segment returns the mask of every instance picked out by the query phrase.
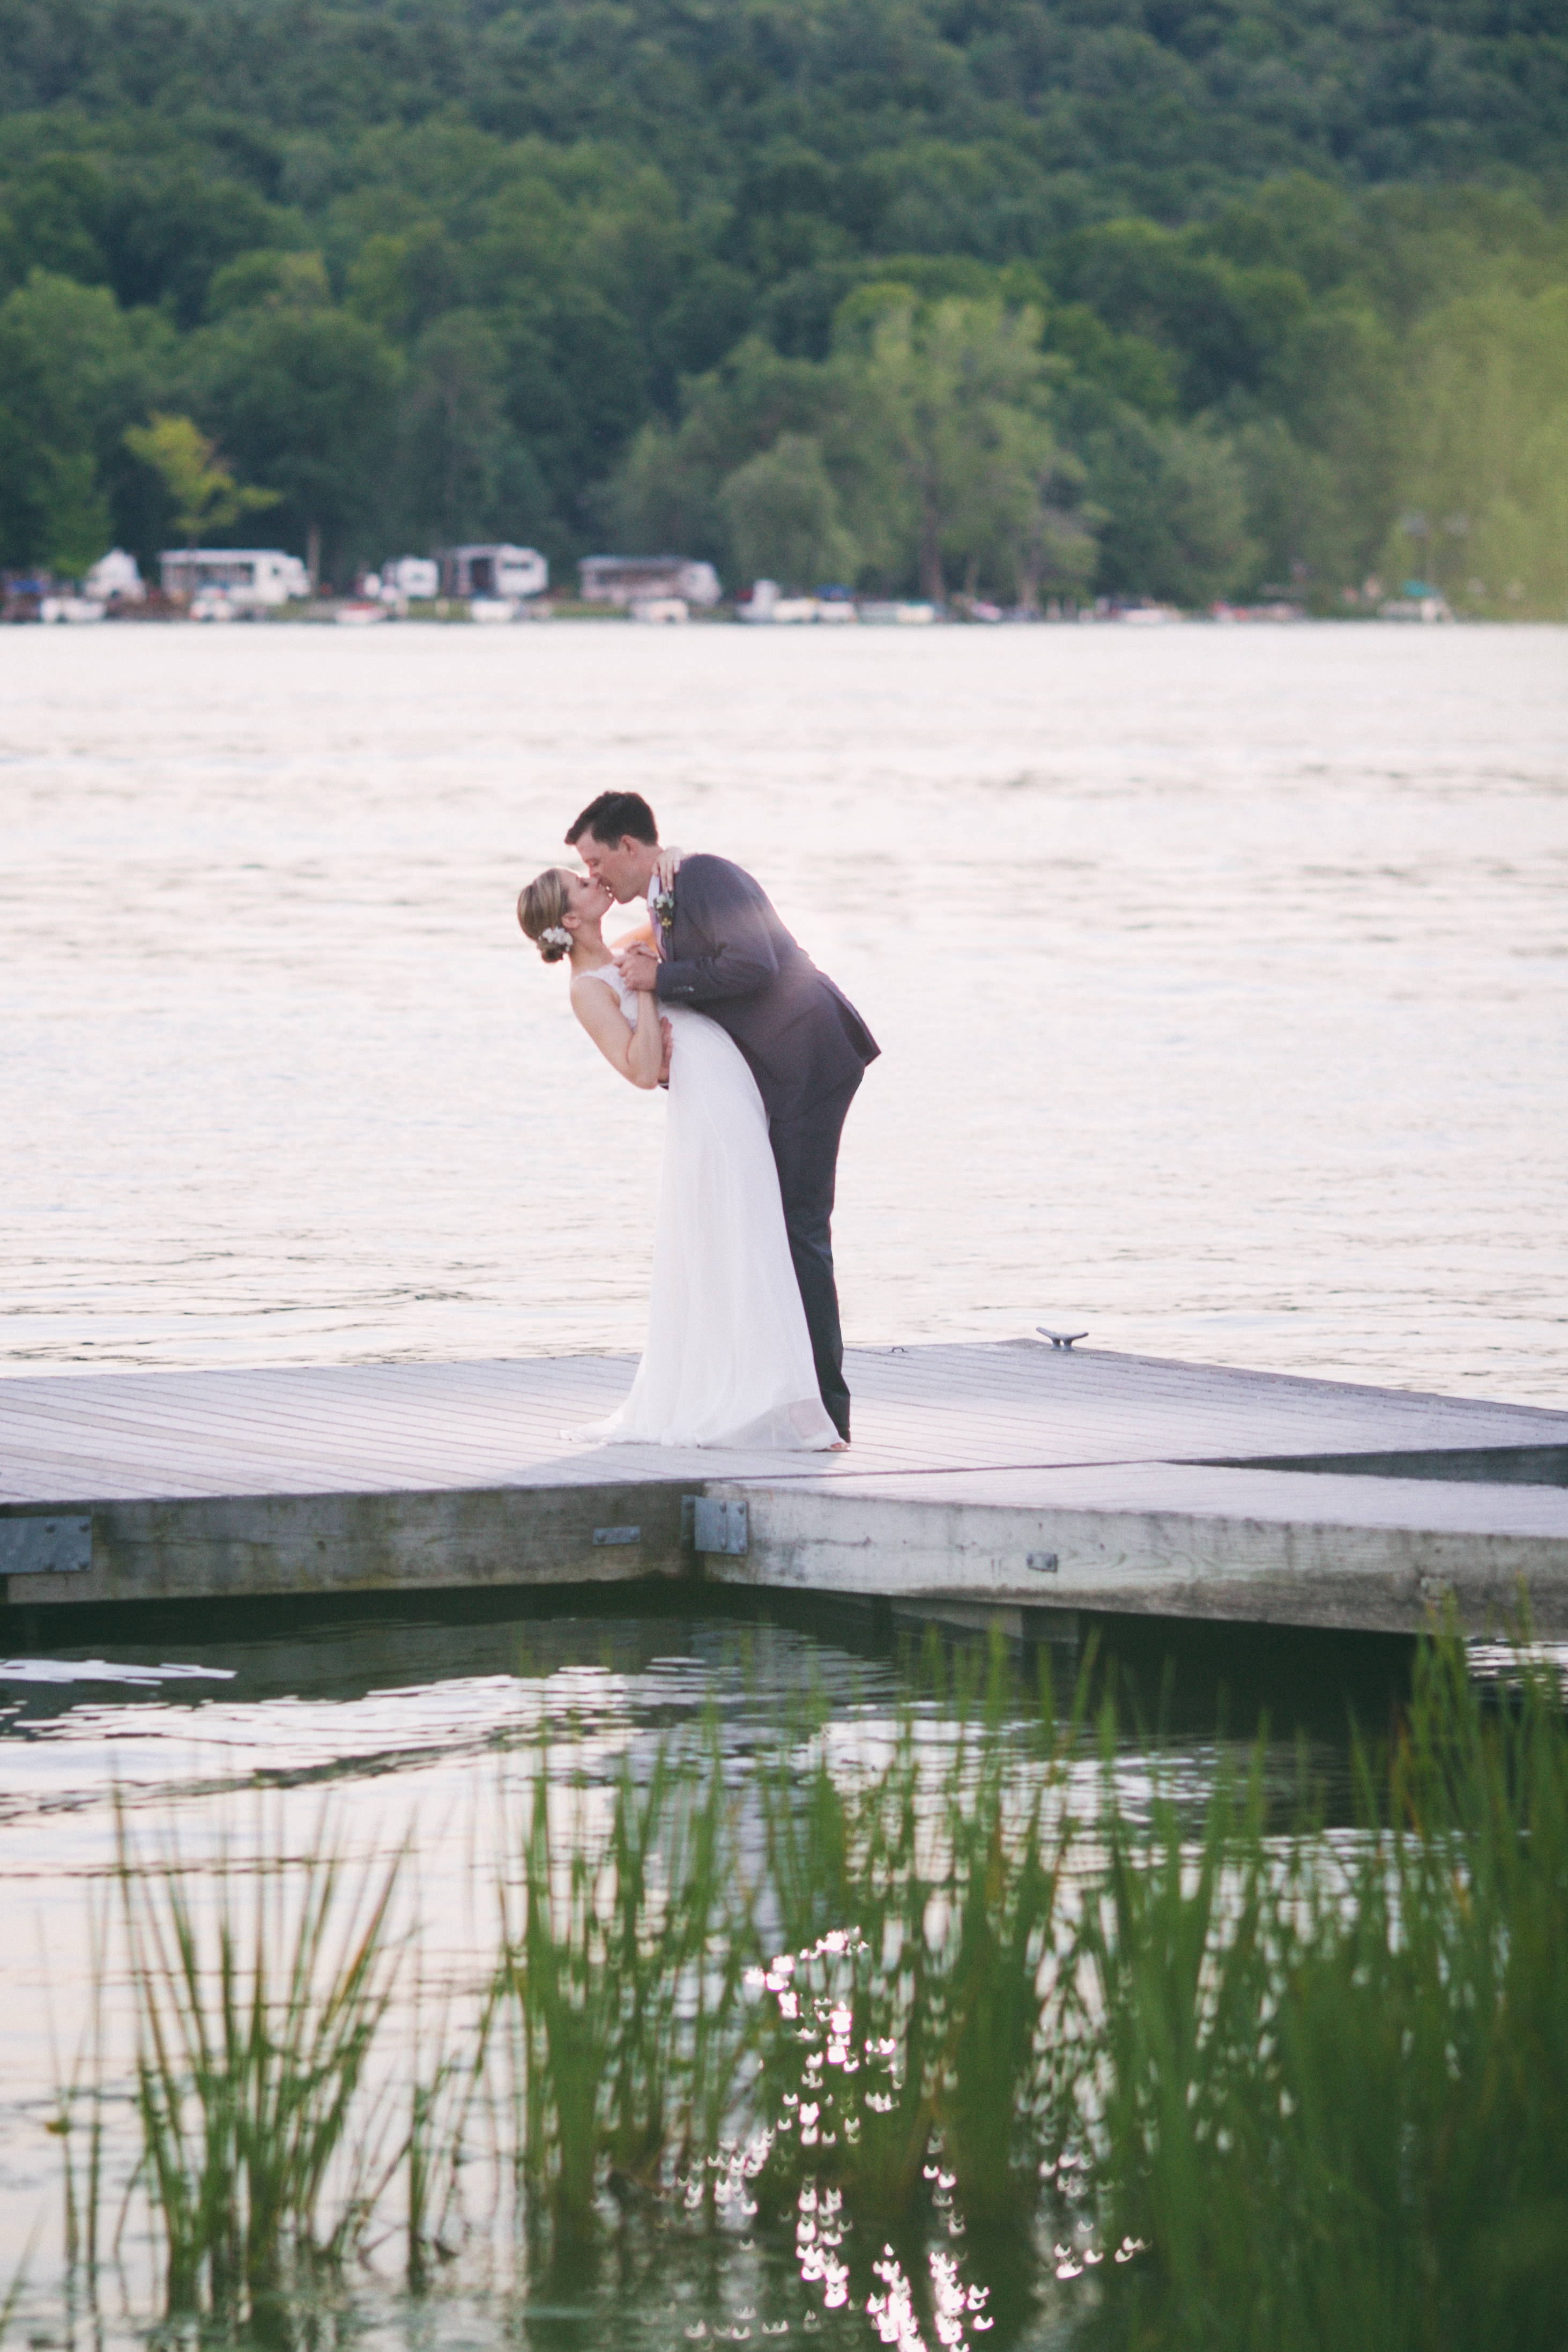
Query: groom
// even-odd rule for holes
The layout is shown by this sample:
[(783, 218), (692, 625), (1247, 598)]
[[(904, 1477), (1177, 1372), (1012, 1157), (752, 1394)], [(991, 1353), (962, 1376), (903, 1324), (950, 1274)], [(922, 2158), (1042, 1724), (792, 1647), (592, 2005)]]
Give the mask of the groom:
[(741, 868), (715, 856), (695, 855), (683, 859), (671, 899), (656, 893), (657, 828), (651, 808), (637, 793), (606, 792), (583, 810), (565, 836), (591, 874), (624, 904), (646, 896), (659, 952), (636, 944), (621, 958), (622, 975), (633, 990), (653, 992), (660, 1001), (698, 1008), (727, 1031), (751, 1067), (767, 1112), (792, 1258), (803, 1303), (823, 1405), (846, 1444), (850, 1435), (850, 1397), (842, 1374), (842, 1341), (831, 1244), (837, 1157), (843, 1121), (866, 1066), (881, 1051), (853, 1007), (789, 935), (759, 885)]

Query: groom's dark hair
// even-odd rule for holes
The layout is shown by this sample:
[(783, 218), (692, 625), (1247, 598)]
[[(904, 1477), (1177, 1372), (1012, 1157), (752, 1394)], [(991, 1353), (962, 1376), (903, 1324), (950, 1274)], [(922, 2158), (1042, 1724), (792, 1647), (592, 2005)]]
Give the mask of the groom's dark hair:
[(622, 792), (607, 792), (598, 796), (580, 813), (564, 837), (568, 845), (575, 845), (585, 832), (608, 846), (627, 836), (650, 845), (658, 843), (657, 824), (651, 807), (639, 794)]

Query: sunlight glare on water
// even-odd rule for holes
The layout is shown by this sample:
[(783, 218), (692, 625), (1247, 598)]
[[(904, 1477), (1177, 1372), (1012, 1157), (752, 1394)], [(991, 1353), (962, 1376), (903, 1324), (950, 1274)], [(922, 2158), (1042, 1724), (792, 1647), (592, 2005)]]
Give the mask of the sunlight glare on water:
[(558, 624), (532, 628), (16, 630), (0, 638), (0, 805), (5, 810), (5, 1363), (16, 1369), (470, 1357), (637, 1346), (642, 1328), (663, 1107), (617, 1085), (570, 1019), (564, 983), (520, 943), (512, 902), (583, 802), (612, 784), (645, 791), (669, 838), (753, 867), (806, 946), (861, 1006), (883, 1046), (846, 1130), (836, 1236), (851, 1340), (1016, 1334), (1043, 1311), (1081, 1314), (1099, 1345), (1561, 1402), (1566, 1395), (1561, 1201), (1568, 986), (1568, 666), (1562, 631), (1342, 627), (766, 632)]

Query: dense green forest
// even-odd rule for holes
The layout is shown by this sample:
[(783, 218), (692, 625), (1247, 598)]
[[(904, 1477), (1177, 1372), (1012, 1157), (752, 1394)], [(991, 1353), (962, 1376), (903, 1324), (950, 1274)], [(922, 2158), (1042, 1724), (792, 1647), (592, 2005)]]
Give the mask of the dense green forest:
[[(183, 535), (320, 549), (325, 573), (472, 537), (537, 543), (559, 569), (594, 544), (711, 556), (732, 585), (756, 574), (1020, 600), (1098, 591), (1197, 602), (1274, 586), (1332, 611), (1373, 576), (1435, 578), (1460, 609), (1561, 615), (1568, 603), (1568, 26), (1562, 0), (0, 0), (0, 564), (77, 575), (113, 541), (146, 559)], [(192, 419), (241, 492), (182, 499), (163, 419)]]

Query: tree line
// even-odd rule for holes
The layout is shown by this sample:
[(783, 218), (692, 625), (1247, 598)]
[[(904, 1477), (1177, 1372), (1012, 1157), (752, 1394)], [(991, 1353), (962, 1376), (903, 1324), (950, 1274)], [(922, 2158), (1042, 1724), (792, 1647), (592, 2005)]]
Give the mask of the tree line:
[(756, 576), (1026, 604), (1099, 593), (1177, 601), (1282, 592), (1324, 611), (1417, 575), (1474, 611), (1561, 614), (1568, 601), (1568, 249), (1560, 161), (1568, 130), (1568, 43), (1547, 0), (1328, 0), (1314, 12), (1238, 0), (739, 0), (721, 12), (667, 0), (512, 7), (393, 0), (0, 0), (0, 565), (76, 576), (113, 541), (143, 558), (193, 534), (319, 549), (326, 573), (469, 538), (532, 541), (560, 569), (594, 544), (709, 556), (732, 586)]

